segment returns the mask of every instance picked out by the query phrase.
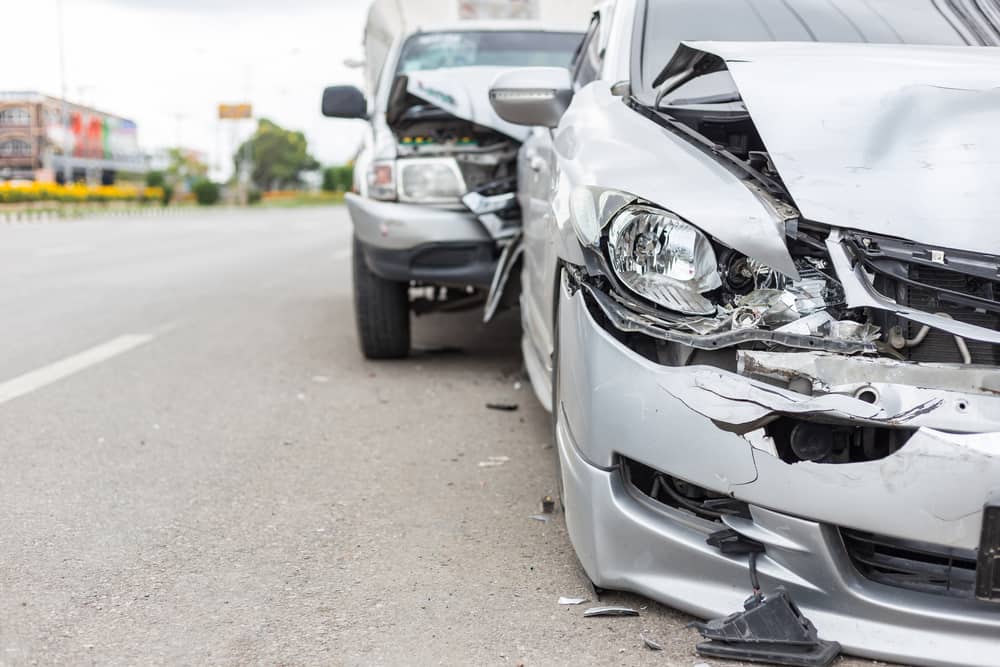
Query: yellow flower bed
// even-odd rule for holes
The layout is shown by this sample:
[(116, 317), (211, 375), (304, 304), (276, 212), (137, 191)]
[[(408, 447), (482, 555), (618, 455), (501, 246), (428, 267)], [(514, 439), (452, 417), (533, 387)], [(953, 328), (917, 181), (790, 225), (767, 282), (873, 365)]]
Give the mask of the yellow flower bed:
[(91, 186), (83, 184), (60, 185), (54, 183), (26, 182), (0, 182), (0, 203), (10, 203), (44, 201), (79, 202), (144, 201), (161, 201), (163, 197), (163, 189), (159, 187), (138, 187), (129, 185)]

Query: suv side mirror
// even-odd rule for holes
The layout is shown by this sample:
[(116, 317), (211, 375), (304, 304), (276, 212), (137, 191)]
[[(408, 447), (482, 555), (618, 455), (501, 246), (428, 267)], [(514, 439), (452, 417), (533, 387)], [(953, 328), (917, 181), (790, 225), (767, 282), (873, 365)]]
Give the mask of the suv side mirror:
[(489, 94), (490, 102), (494, 110), (502, 119), (515, 124), (531, 126), (556, 127), (572, 98), (573, 93), (569, 69), (557, 67), (524, 67), (501, 73), (494, 81), (490, 88)]
[(339, 118), (362, 119), (367, 118), (367, 102), (364, 95), (356, 86), (335, 86), (327, 87), (324, 91), (322, 101), (322, 112), (324, 116)]

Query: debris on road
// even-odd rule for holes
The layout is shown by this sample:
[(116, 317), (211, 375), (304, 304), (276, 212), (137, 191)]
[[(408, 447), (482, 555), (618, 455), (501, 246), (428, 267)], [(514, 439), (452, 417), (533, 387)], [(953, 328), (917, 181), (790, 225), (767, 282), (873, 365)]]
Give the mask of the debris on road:
[(657, 642), (649, 638), (642, 634), (639, 634), (645, 646), (649, 649), (655, 651), (663, 651), (663, 646)]
[(498, 467), (503, 465), (510, 460), (508, 456), (489, 456), (486, 461), (481, 461), (478, 463), (478, 467), (483, 468), (494, 467)]
[(518, 404), (514, 403), (486, 403), (486, 408), (492, 410), (512, 412), (518, 410)]
[(800, 612), (785, 590), (778, 586), (774, 593), (764, 596), (757, 592), (744, 603), (744, 610), (720, 619), (714, 619), (707, 622), (692, 622), (688, 626), (696, 628), (706, 641), (696, 644), (699, 656), (739, 660), (824, 667), (832, 662), (842, 650), (838, 642), (820, 640), (815, 626)]
[(547, 495), (542, 498), (542, 509), (543, 513), (548, 514), (553, 514), (555, 507), (555, 501), (551, 495)]
[(550, 519), (550, 517), (543, 514), (530, 515), (529, 518), (539, 522), (548, 523)]
[(588, 600), (584, 598), (559, 597), (558, 604), (563, 605), (575, 605), (582, 604)]
[(638, 616), (639, 612), (631, 608), (611, 606), (604, 606), (602, 607), (591, 607), (584, 611), (584, 617), (611, 616)]

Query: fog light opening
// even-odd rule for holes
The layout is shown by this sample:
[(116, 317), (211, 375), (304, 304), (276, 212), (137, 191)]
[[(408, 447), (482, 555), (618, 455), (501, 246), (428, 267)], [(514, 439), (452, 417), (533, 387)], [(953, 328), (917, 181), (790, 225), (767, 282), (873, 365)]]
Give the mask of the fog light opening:
[(799, 422), (792, 430), (790, 438), (791, 449), (797, 458), (807, 461), (818, 462), (828, 458), (833, 453), (834, 441), (832, 429), (830, 425), (805, 422)]

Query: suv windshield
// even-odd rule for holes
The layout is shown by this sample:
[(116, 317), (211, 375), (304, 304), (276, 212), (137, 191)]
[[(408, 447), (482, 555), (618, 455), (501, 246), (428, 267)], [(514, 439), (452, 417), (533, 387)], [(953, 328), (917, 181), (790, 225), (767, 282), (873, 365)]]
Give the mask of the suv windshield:
[(470, 66), (518, 67), (523, 66), (569, 66), (573, 55), (582, 38), (580, 33), (529, 31), (485, 31), (481, 32), (441, 32), (417, 34), (408, 39), (402, 49), (396, 74), (435, 69)]
[[(886, 43), (893, 44), (976, 45), (995, 46), (1000, 44), (1000, 26), (989, 21), (984, 14), (961, 13), (939, 8), (940, 2), (930, 0), (648, 0), (645, 13), (640, 12), (636, 27), (636, 43), (641, 45), (637, 58), (633, 58), (637, 94), (644, 103), (652, 104), (655, 96), (651, 84), (666, 65), (681, 41), (802, 41)], [(674, 104), (690, 101), (730, 100), (735, 90), (732, 80), (725, 71), (693, 80), (671, 92), (663, 103)]]

